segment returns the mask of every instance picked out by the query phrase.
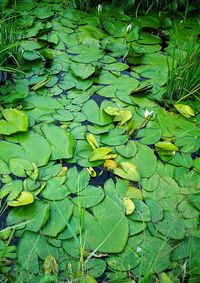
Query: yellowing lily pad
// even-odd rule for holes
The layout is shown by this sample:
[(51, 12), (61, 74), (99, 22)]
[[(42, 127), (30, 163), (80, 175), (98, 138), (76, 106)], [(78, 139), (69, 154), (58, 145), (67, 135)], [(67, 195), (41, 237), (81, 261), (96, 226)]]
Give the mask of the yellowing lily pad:
[(125, 206), (126, 210), (126, 215), (132, 214), (134, 212), (135, 206), (133, 202), (130, 198), (126, 197), (124, 197), (123, 202)]
[(140, 180), (140, 174), (137, 169), (137, 167), (133, 164), (129, 162), (122, 162), (120, 163), (119, 163), (118, 167), (113, 170), (115, 175), (116, 175), (124, 179), (127, 179), (131, 181), (135, 181), (136, 182)]
[(20, 195), (19, 194), (18, 198), (12, 201), (8, 202), (8, 205), (11, 206), (15, 207), (19, 206), (23, 206), (33, 203), (34, 199), (32, 194), (30, 192), (22, 191)]
[(26, 114), (21, 111), (17, 109), (4, 109), (3, 111), (2, 109), (2, 114), (5, 119), (6, 120), (2, 119), (0, 121), (0, 134), (6, 135), (10, 135), (14, 133), (20, 132), (24, 132), (28, 130), (28, 118)]

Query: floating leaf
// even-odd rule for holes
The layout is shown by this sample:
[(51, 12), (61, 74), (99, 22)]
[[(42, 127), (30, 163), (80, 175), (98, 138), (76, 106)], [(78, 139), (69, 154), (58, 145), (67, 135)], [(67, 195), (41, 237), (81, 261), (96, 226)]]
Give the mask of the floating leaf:
[(26, 177), (27, 172), (25, 171), (29, 171), (29, 175), (33, 168), (33, 167), (30, 161), (22, 158), (11, 158), (9, 161), (9, 166), (10, 170), (15, 176), (22, 177)]
[(93, 277), (96, 278), (101, 276), (104, 272), (106, 268), (106, 262), (102, 259), (95, 258), (91, 258), (85, 265), (85, 270), (86, 274), (88, 274)]
[(125, 206), (126, 210), (126, 215), (132, 214), (134, 212), (135, 206), (131, 199), (127, 197), (124, 197), (123, 202)]
[(137, 167), (133, 164), (129, 162), (122, 162), (118, 164), (118, 167), (113, 170), (115, 175), (122, 177), (120, 178), (129, 179), (127, 180), (138, 182), (140, 179), (140, 175), (138, 171), (137, 172)]
[(109, 106), (104, 109), (105, 112), (112, 116), (116, 116), (114, 118), (114, 122), (119, 122), (119, 125), (123, 125), (132, 118), (132, 114), (130, 110), (114, 108)]
[(26, 114), (19, 110), (15, 109), (4, 109), (3, 111), (2, 109), (2, 114), (5, 119), (6, 120), (1, 119), (0, 122), (0, 134), (6, 135), (10, 135), (14, 133), (20, 132), (24, 132), (28, 130), (28, 118)]
[(103, 202), (92, 208), (92, 214), (88, 212), (85, 212), (84, 217), (84, 230), (85, 232), (84, 237), (86, 240), (86, 244), (87, 248), (101, 252), (108, 253), (118, 253), (122, 251), (125, 247), (128, 236), (128, 223), (124, 215), (122, 210), (115, 201), (108, 197), (106, 197)]
[(112, 118), (106, 113), (103, 111), (105, 102), (102, 103), (100, 109), (99, 108), (95, 101), (91, 99), (84, 103), (84, 104), (82, 108), (83, 115), (84, 113), (87, 118), (87, 120), (95, 124), (102, 126), (110, 124), (112, 122)]
[(96, 140), (95, 139), (94, 135), (92, 134), (88, 134), (87, 133), (86, 138), (88, 142), (94, 150), (97, 148), (99, 148), (99, 146)]
[(30, 204), (34, 201), (33, 196), (32, 194), (28, 192), (22, 191), (20, 195), (19, 194), (18, 198), (12, 201), (9, 201), (8, 204), (10, 206), (16, 207), (19, 206), (24, 206)]
[(79, 193), (77, 197), (73, 198), (72, 201), (74, 204), (79, 205), (84, 208), (87, 208), (95, 206), (102, 201), (104, 197), (104, 193), (102, 189), (101, 188), (97, 188), (93, 186), (87, 186), (84, 190)]
[(109, 148), (101, 147), (102, 148), (97, 148), (91, 153), (89, 157), (89, 161), (92, 161), (103, 160), (115, 158), (118, 155), (114, 154), (111, 154), (112, 150), (113, 149)]
[(85, 169), (81, 170), (83, 171), (78, 172), (77, 168), (75, 166), (71, 168), (67, 171), (67, 180), (65, 184), (70, 192), (73, 193), (80, 192), (87, 187), (88, 184), (90, 179), (90, 176), (87, 170)]
[(84, 80), (91, 76), (95, 71), (95, 67), (90, 64), (86, 64), (76, 63), (74, 62), (70, 64), (70, 68), (74, 76), (79, 77), (83, 80)]
[(117, 255), (111, 255), (107, 260), (108, 266), (115, 270), (124, 271), (128, 271), (135, 267), (139, 264), (140, 260), (140, 256), (136, 253), (134, 249), (129, 246), (127, 246), (122, 253), (121, 253)]
[(178, 147), (170, 142), (168, 141), (162, 141), (164, 142), (159, 142), (155, 143), (155, 147), (160, 150), (169, 151), (177, 151), (178, 149)]
[(72, 214), (73, 210), (73, 206), (72, 202), (68, 199), (63, 199), (63, 200), (51, 202), (49, 202), (50, 206), (50, 216), (47, 223), (46, 224), (43, 228), (42, 231), (43, 234), (51, 237), (55, 237), (59, 234), (58, 233), (62, 232), (67, 225), (68, 222)]
[(131, 161), (137, 168), (142, 178), (143, 177), (150, 177), (154, 172), (156, 168), (157, 164), (157, 159), (152, 149), (145, 145), (139, 144), (141, 143), (136, 142), (137, 149), (137, 153), (131, 160)]
[(129, 142), (125, 145), (121, 145), (116, 147), (116, 151), (121, 155), (124, 157), (129, 158), (133, 157), (133, 155), (134, 157), (137, 151), (137, 148), (135, 142), (133, 141), (127, 141)]
[(74, 140), (70, 132), (68, 132), (64, 129), (57, 127), (53, 125), (46, 125), (42, 127), (42, 130), (44, 134), (49, 142), (51, 149), (52, 155), (51, 153), (51, 158), (52, 160), (61, 159), (65, 159), (72, 158), (73, 154), (74, 142)]
[(39, 235), (39, 236), (35, 233), (29, 231), (25, 231), (25, 232), (21, 238), (18, 247), (18, 262), (22, 268), (32, 273), (38, 273), (39, 271), (39, 266), (38, 257), (43, 260), (45, 260), (49, 254), (53, 256), (57, 261), (58, 257), (58, 249), (48, 244), (45, 238)]
[(103, 135), (101, 139), (101, 142), (107, 145), (114, 146), (120, 145), (126, 143), (128, 140), (128, 136), (124, 134), (124, 129), (118, 128), (114, 128), (110, 130), (108, 134)]
[(178, 112), (182, 115), (187, 118), (191, 118), (191, 117), (195, 116), (195, 114), (191, 108), (190, 106), (183, 104), (175, 104), (174, 106)]

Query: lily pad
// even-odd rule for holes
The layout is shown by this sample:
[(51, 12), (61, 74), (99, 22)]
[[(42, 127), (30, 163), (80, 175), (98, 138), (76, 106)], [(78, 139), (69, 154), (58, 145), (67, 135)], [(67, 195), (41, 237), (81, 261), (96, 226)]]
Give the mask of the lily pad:
[(14, 133), (21, 132), (26, 132), (28, 129), (28, 118), (26, 114), (16, 109), (4, 109), (3, 111), (2, 109), (2, 114), (5, 119), (6, 120), (1, 119), (0, 122), (0, 134), (6, 135), (10, 135)]
[(84, 190), (79, 193), (77, 197), (73, 198), (72, 201), (74, 204), (79, 205), (84, 208), (87, 208), (95, 206), (102, 201), (104, 197), (104, 193), (102, 189), (101, 188), (97, 188), (93, 186), (87, 186)]
[(42, 130), (48, 141), (50, 145), (51, 149), (51, 158), (52, 160), (61, 159), (68, 159), (73, 157), (73, 153), (74, 141), (72, 135), (64, 129), (57, 127), (53, 125), (46, 125), (42, 127)]
[(115, 270), (124, 271), (128, 271), (135, 267), (139, 264), (140, 260), (140, 256), (134, 251), (134, 249), (128, 246), (124, 249), (124, 251), (118, 255), (111, 255), (107, 260), (108, 266)]
[(55, 237), (61, 232), (62, 232), (67, 225), (68, 222), (72, 214), (73, 210), (73, 206), (72, 202), (68, 199), (63, 199), (63, 200), (51, 202), (49, 202), (50, 208), (50, 215), (48, 221), (44, 227), (43, 226), (42, 232), (43, 234), (48, 236)]
[(118, 253), (122, 251), (125, 247), (128, 236), (128, 223), (120, 207), (112, 200), (108, 197), (106, 197), (103, 202), (92, 208), (92, 214), (88, 212), (85, 212), (84, 219), (84, 228), (86, 240), (86, 245), (89, 249), (107, 253)]
[(100, 109), (98, 106), (95, 101), (91, 99), (84, 103), (83, 108), (82, 106), (82, 111), (85, 116), (86, 116), (88, 121), (98, 125), (101, 126), (107, 125), (111, 123), (112, 122), (112, 118), (106, 113), (102, 110), (106, 107), (105, 102), (102, 103)]

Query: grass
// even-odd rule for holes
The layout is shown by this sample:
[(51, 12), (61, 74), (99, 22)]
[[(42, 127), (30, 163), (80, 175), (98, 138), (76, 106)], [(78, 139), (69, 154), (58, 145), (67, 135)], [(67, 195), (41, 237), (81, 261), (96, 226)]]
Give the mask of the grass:
[(172, 55), (172, 62), (169, 66), (168, 76), (167, 89), (165, 97), (171, 102), (174, 101), (179, 102), (183, 100), (187, 99), (193, 96), (198, 96), (200, 92), (200, 67), (199, 63), (200, 57), (200, 45), (196, 41), (192, 40), (185, 46), (181, 46), (178, 42), (176, 47), (175, 45)]
[(0, 80), (2, 81), (6, 79), (7, 77), (7, 73), (16, 72), (16, 68), (12, 66), (14, 65), (13, 64), (18, 66), (19, 68), (19, 65), (16, 58), (16, 54), (18, 53), (18, 48), (19, 43), (17, 30), (15, 22), (15, 15), (7, 15), (2, 12), (1, 15), (2, 17), (0, 21), (0, 73)]
[(98, 1), (96, 0), (73, 0), (73, 3), (75, 7), (81, 10), (85, 10), (87, 11), (91, 5), (97, 5)]
[[(171, 1), (163, 0), (114, 0), (110, 1), (89, 0), (73, 0), (73, 3), (76, 8), (87, 11), (91, 6), (96, 6), (99, 4), (111, 4), (121, 7), (125, 10), (134, 10), (138, 11), (140, 9), (146, 10), (147, 14), (151, 9), (167, 10), (171, 12), (180, 12), (181, 14), (184, 13), (184, 18), (186, 18), (188, 13), (188, 12), (199, 9), (199, 0), (174, 0), (176, 1), (169, 0)], [(66, 5), (67, 0), (64, 0), (64, 1)]]

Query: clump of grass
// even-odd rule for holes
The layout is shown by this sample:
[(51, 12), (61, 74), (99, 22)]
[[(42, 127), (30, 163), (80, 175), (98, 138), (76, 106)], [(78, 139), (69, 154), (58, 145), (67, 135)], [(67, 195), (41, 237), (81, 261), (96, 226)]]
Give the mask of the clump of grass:
[(113, 2), (113, 4), (121, 7), (125, 10), (127, 10), (133, 7), (135, 1), (131, 0), (113, 0), (112, 4)]
[(15, 65), (17, 64), (18, 65), (15, 55), (16, 52), (17, 54), (17, 48), (19, 44), (17, 36), (17, 32), (15, 22), (15, 16), (10, 15), (8, 16), (3, 16), (1, 20), (0, 21), (0, 79), (1, 81), (6, 79), (7, 77), (7, 73), (14, 72), (17, 70), (10, 65), (11, 60)]
[(76, 8), (84, 11), (87, 11), (91, 5), (97, 5), (99, 1), (97, 0), (73, 0), (73, 3)]
[(183, 100), (187, 99), (193, 96), (197, 97), (200, 93), (200, 63), (199, 65), (200, 59), (200, 44), (193, 40), (187, 44), (184, 48), (179, 45), (177, 51), (175, 46), (174, 47), (171, 64), (169, 64), (168, 79), (167, 86), (166, 97), (170, 102), (174, 101), (179, 102)]

